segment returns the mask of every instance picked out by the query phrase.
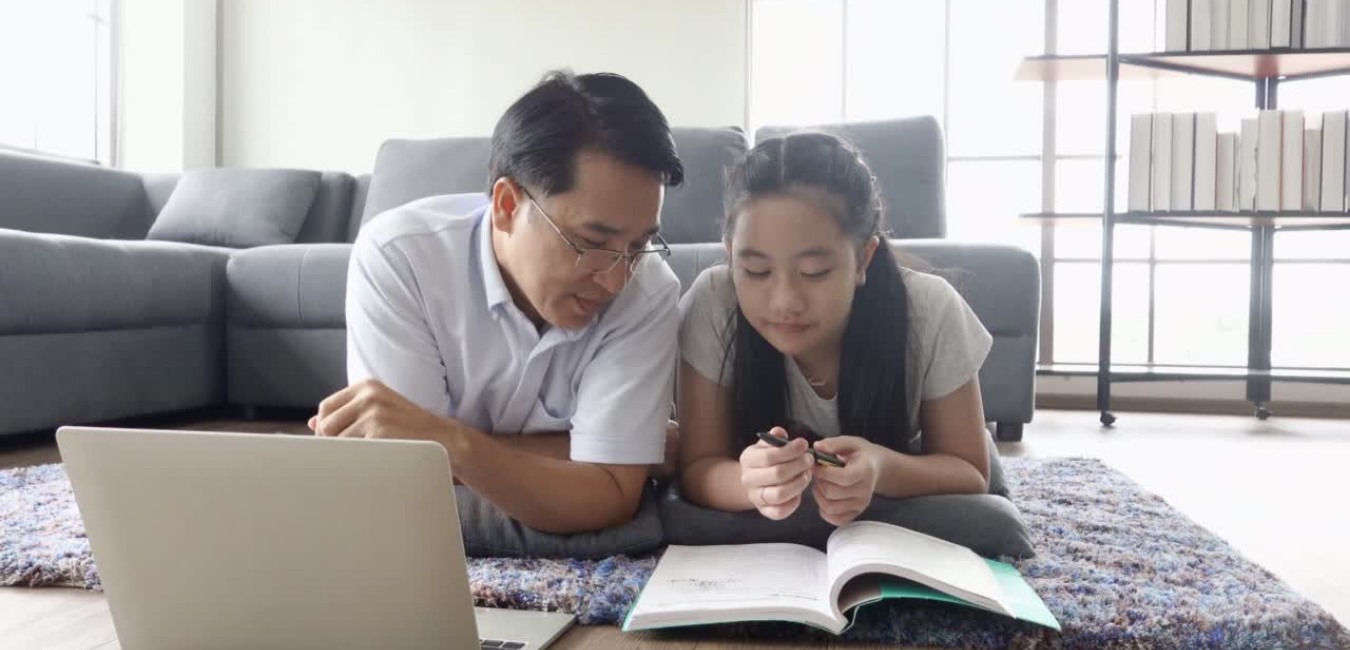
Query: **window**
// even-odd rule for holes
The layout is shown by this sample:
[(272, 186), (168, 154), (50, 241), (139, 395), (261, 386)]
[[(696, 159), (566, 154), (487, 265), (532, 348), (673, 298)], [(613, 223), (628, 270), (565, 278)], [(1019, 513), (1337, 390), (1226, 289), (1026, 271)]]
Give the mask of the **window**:
[(112, 0), (45, 0), (26, 2), (0, 2), (0, 146), (110, 163), (112, 152), (112, 52), (109, 27)]
[[(1039, 171), (1041, 90), (1013, 81), (1014, 71), (1025, 53), (1039, 49), (1043, 39), (1042, 0), (752, 0), (750, 130), (766, 125), (802, 125), (932, 115), (943, 125), (948, 157), (948, 236), (957, 240), (1012, 242), (1036, 253), (1040, 246), (1040, 230), (1017, 219), (1018, 211), (1036, 211), (1041, 202)], [(989, 106), (998, 106), (998, 120), (990, 120)], [(1026, 126), (1015, 129), (1002, 128), (1008, 122)]]
[[(1053, 277), (1053, 295), (1045, 298), (1054, 323), (1053, 340), (1042, 340), (1043, 360), (1064, 363), (1096, 363), (1102, 229), (1091, 219), (1045, 225), (1019, 220), (1018, 213), (1042, 211), (1100, 213), (1103, 201), (1105, 88), (1102, 82), (1060, 82), (1053, 87), (1054, 105), (1043, 106), (1043, 85), (1012, 81), (1022, 57), (1045, 52), (1046, 5), (1056, 7), (1056, 51), (1073, 55), (1106, 51), (1108, 0), (751, 0), (750, 130), (763, 125), (802, 125), (929, 114), (941, 121), (947, 142), (948, 234), (954, 240), (1012, 243), (1040, 255), (1043, 274)], [(1246, 366), (1251, 236), (1239, 231), (1118, 226), (1115, 239), (1113, 357), (1119, 363)], [(1328, 313), (1328, 294), (1316, 288), (1350, 283), (1350, 231), (1280, 233), (1275, 240), (1273, 363), (1278, 367), (1350, 368), (1350, 348), (1337, 335), (1350, 315)], [(1255, 114), (1252, 84), (1208, 77), (1164, 81), (1122, 81), (1118, 91), (1117, 153), (1126, 161), (1130, 114), (1156, 111), (1217, 112), (1221, 131), (1237, 131), (1241, 119)], [(1301, 108), (1309, 114), (1350, 107), (1350, 78), (1328, 78), (1282, 84), (1279, 94), (1281, 108)], [(1120, 45), (1123, 52), (1154, 51), (1162, 33), (1158, 2), (1120, 2)], [(1126, 207), (1126, 168), (1116, 163), (1117, 209)], [(1053, 173), (1054, 196), (1042, 197), (1042, 174)], [(1045, 111), (1052, 111), (1053, 139), (1042, 133)], [(1047, 249), (1041, 250), (1043, 229), (1050, 229)]]

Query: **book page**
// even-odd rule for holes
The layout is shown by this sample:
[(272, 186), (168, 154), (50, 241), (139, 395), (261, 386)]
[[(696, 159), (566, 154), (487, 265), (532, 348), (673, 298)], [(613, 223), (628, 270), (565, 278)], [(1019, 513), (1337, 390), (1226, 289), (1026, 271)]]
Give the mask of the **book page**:
[(641, 594), (639, 606), (646, 613), (669, 611), (716, 611), (732, 609), (798, 608), (829, 613), (826, 562), (824, 554), (812, 548), (791, 544), (752, 544), (716, 546), (670, 546)]
[(829, 582), (836, 588), (842, 587), (836, 583), (859, 573), (882, 572), (907, 578), (996, 611), (1006, 611), (1006, 606), (1002, 604), (1002, 591), (987, 563), (970, 549), (900, 527), (878, 522), (856, 522), (835, 530), (828, 543)]

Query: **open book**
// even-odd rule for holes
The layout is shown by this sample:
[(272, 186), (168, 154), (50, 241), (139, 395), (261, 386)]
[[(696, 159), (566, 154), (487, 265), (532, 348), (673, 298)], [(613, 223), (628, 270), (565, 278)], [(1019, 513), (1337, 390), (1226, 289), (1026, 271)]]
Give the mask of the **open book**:
[(828, 539), (827, 552), (796, 544), (760, 544), (709, 546), (669, 546), (624, 623), (624, 631), (744, 621), (785, 620), (813, 625), (839, 635), (851, 625), (848, 613), (858, 606), (890, 598), (912, 598), (942, 601), (975, 607), (1059, 630), (1058, 622), (1013, 566), (979, 557), (970, 549), (900, 527), (878, 522), (853, 522), (837, 529)]

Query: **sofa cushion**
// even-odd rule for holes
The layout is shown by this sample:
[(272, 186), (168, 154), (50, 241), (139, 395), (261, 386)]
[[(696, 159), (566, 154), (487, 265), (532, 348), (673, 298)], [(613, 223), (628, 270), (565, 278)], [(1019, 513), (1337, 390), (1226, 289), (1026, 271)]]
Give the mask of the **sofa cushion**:
[(317, 171), (264, 169), (206, 169), (186, 172), (179, 180), (170, 198), (150, 229), (148, 238), (236, 248), (292, 243), (303, 226), (318, 189), (321, 175)]
[(11, 334), (76, 332), (190, 324), (221, 319), (223, 300), (224, 272), (229, 250), (168, 242), (116, 241), (0, 230), (0, 335)]
[(347, 270), (352, 246), (348, 244), (298, 244), (262, 247), (238, 252), (231, 256), (227, 269), (227, 317), (231, 326), (282, 328), (345, 328), (345, 297)]
[(661, 233), (669, 243), (721, 242), (723, 214), (723, 198), (727, 170), (747, 151), (747, 137), (739, 127), (724, 128), (676, 128), (672, 130), (678, 153), (685, 170), (684, 184), (667, 191), (661, 217)]
[[(943, 495), (896, 499), (876, 497), (858, 519), (891, 523), (965, 546), (986, 557), (1008, 556), (1025, 558), (1035, 554), (1029, 533), (1016, 506), (1009, 498), (997, 452), (991, 443), (990, 493), (975, 495)], [(660, 497), (660, 514), (667, 541), (673, 544), (702, 545), (776, 542), (805, 544), (823, 549), (834, 526), (821, 519), (810, 491), (804, 494), (802, 503), (792, 515), (781, 521), (769, 520), (757, 511), (727, 512), (705, 508), (683, 500), (677, 483), (671, 483)]]
[(392, 139), (385, 142), (378, 152), (363, 211), (362, 223), (383, 212), (411, 201), (433, 195), (486, 191), (490, 148), (490, 139), (486, 137), (465, 137), (415, 140)]
[(0, 228), (101, 238), (143, 240), (153, 217), (141, 176), (92, 164), (47, 158), (42, 156), (0, 151)]
[[(932, 116), (815, 126), (809, 128), (833, 133), (853, 143), (860, 149), (880, 184), (887, 224), (895, 238), (940, 238), (945, 236), (945, 156), (941, 128)], [(800, 127), (766, 126), (756, 130), (755, 143), (796, 130)]]
[(639, 555), (656, 550), (665, 541), (654, 495), (650, 488), (644, 491), (640, 508), (633, 520), (623, 525), (599, 531), (569, 535), (550, 534), (527, 527), (511, 519), (486, 500), (467, 487), (455, 487), (457, 506), (466, 553), (471, 556), (488, 557), (527, 557), (599, 559), (618, 554)]

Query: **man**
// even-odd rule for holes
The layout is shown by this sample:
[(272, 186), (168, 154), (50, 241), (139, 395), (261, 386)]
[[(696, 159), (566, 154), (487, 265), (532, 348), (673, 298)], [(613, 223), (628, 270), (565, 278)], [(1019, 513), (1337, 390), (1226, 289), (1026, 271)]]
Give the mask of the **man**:
[(349, 269), (346, 305), (349, 387), (325, 399), (310, 424), (318, 435), (435, 440), (447, 449), (454, 477), (518, 522), (541, 531), (563, 534), (600, 529), (626, 523), (636, 514), (650, 465), (663, 460), (677, 346), (679, 280), (660, 258), (670, 252), (657, 230), (665, 187), (681, 184), (684, 175), (666, 119), (640, 88), (620, 75), (553, 72), (509, 108), (493, 130), (488, 193), (428, 197), (389, 211), (366, 225), (355, 242)]

